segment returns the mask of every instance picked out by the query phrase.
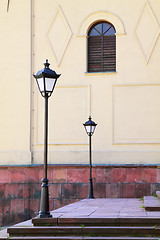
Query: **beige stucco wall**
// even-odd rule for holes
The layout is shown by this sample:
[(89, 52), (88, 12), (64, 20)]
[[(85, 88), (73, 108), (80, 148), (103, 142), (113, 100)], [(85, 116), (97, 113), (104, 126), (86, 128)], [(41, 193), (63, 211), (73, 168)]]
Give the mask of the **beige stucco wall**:
[[(0, 97), (1, 116), (0, 163), (15, 164), (27, 164), (31, 162), (37, 164), (43, 162), (43, 99), (39, 93), (31, 73), (42, 69), (45, 59), (49, 59), (50, 67), (61, 74), (53, 94), (49, 100), (49, 163), (88, 163), (88, 139), (82, 124), (87, 120), (90, 114), (98, 125), (92, 138), (93, 148), (93, 163), (98, 164), (160, 164), (160, 72), (159, 68), (160, 56), (159, 52), (160, 46), (159, 34), (160, 30), (160, 4), (158, 0), (137, 0), (133, 1), (127, 0), (84, 0), (80, 1), (70, 0), (41, 0), (23, 1), (17, 0), (11, 3), (7, 14), (6, 9), (6, 4), (3, 0), (0, 16), (0, 25), (1, 33), (0, 37), (1, 55), (0, 71), (6, 73), (1, 75), (2, 93)], [(87, 31), (93, 22), (99, 20), (110, 21), (116, 28), (117, 73), (87, 73)]]
[(31, 48), (30, 21), (30, 1), (25, 1), (17, 0), (10, 3), (9, 11), (7, 13), (7, 1), (0, 1), (0, 74), (0, 138), (0, 164), (27, 164), (31, 162), (30, 143), (30, 99), (31, 59), (30, 57), (31, 53), (30, 46)]

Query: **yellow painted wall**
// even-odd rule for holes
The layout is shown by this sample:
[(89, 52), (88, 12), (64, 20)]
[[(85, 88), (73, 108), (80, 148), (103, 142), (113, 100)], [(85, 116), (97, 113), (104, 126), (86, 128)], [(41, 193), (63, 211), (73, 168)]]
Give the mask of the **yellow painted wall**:
[(0, 164), (27, 164), (31, 162), (30, 143), (30, 101), (31, 57), (31, 40), (30, 30), (31, 26), (30, 19), (30, 1), (18, 0), (14, 1), (10, 1), (9, 11), (7, 13), (7, 1), (0, 1), (0, 74), (0, 145)]
[[(1, 57), (0, 61), (2, 89), (0, 97), (1, 119), (0, 130), (1, 134), (0, 145), (0, 163), (4, 165), (4, 160), (9, 164), (26, 164), (32, 162), (36, 164), (43, 162), (43, 99), (38, 91), (35, 81), (30, 74), (42, 69), (45, 59), (49, 59), (50, 67), (61, 74), (53, 94), (49, 100), (49, 163), (67, 164), (72, 163), (88, 163), (88, 138), (82, 125), (88, 118), (90, 114), (98, 125), (92, 138), (93, 148), (93, 163), (98, 164), (160, 164), (160, 72), (159, 68), (160, 58), (160, 40), (159, 36), (160, 30), (160, 0), (98, 0), (84, 0), (80, 1), (72, 0), (39, 0), (25, 1), (16, 0), (11, 2), (8, 14), (6, 10), (6, 2), (2, 1), (0, 11), (0, 27), (1, 33), (0, 37)], [(92, 24), (99, 20), (109, 21), (116, 27), (116, 45), (117, 67), (116, 73), (87, 73), (87, 31)], [(15, 158), (8, 158), (14, 150)], [(31, 151), (34, 155), (31, 160)]]

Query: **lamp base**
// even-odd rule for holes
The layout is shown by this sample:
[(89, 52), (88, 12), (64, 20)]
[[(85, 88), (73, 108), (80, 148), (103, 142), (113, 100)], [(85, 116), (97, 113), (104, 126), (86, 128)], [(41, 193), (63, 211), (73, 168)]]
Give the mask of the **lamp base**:
[(50, 214), (49, 207), (49, 197), (48, 184), (49, 180), (47, 178), (43, 178), (42, 180), (42, 184), (41, 187), (42, 185), (41, 196), (41, 202), (39, 214), (37, 217), (38, 218), (50, 218), (53, 216)]
[(38, 216), (36, 217), (39, 218), (52, 218), (52, 214), (51, 216), (50, 212), (42, 212), (40, 211)]
[(93, 193), (93, 189), (92, 178), (90, 178), (89, 181), (89, 187), (88, 198), (92, 198), (93, 199), (94, 198)]

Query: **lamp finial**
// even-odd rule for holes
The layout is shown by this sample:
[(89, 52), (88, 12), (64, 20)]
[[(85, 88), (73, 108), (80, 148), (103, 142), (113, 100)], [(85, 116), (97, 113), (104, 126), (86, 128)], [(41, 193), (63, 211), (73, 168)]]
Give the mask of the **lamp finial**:
[(49, 68), (50, 63), (48, 63), (48, 59), (46, 59), (46, 63), (44, 63), (45, 67), (45, 68)]

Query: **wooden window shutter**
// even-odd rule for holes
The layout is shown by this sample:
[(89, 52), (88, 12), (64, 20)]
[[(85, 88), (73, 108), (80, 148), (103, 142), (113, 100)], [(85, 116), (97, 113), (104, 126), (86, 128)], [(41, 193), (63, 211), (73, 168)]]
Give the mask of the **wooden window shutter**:
[(116, 36), (104, 36), (103, 39), (103, 71), (116, 71)]
[(101, 71), (102, 66), (101, 61), (102, 56), (101, 55), (101, 38), (98, 36), (92, 36), (94, 37), (89, 37), (88, 42), (88, 71), (90, 72), (94, 72)]

